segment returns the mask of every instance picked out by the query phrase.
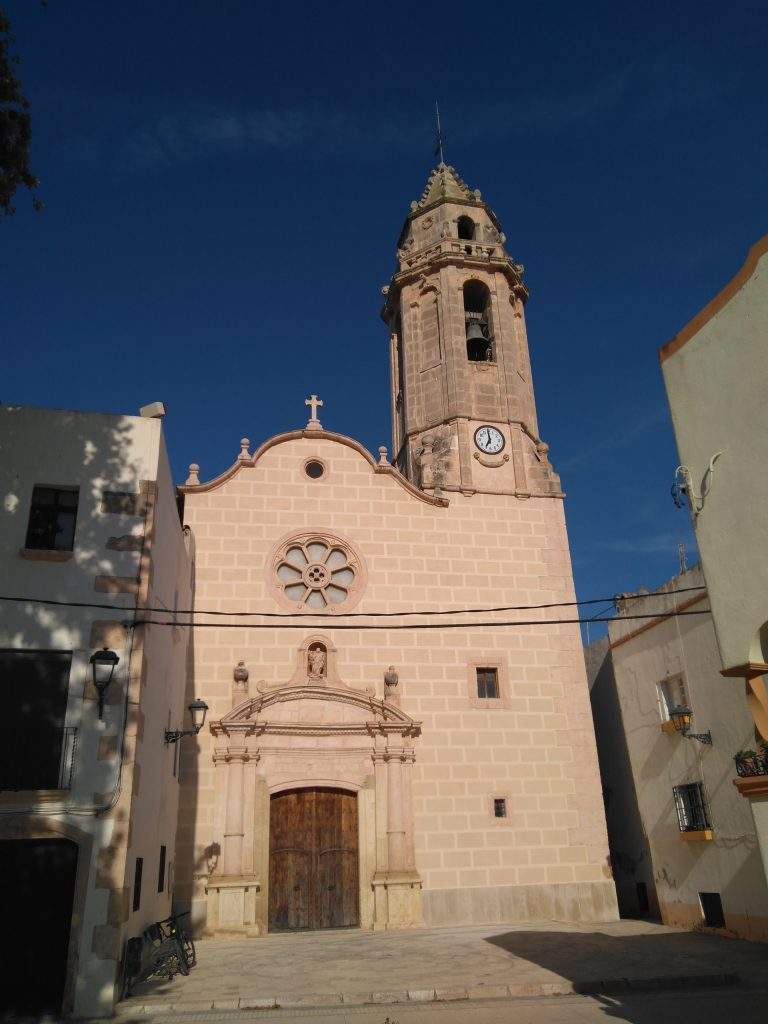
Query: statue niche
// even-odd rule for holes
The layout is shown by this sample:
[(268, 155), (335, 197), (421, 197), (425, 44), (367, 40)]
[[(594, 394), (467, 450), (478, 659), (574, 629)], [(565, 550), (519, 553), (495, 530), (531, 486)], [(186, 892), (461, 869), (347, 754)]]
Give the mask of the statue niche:
[(327, 650), (324, 644), (319, 642), (315, 642), (310, 645), (307, 652), (307, 679), (312, 682), (325, 682), (327, 677)]

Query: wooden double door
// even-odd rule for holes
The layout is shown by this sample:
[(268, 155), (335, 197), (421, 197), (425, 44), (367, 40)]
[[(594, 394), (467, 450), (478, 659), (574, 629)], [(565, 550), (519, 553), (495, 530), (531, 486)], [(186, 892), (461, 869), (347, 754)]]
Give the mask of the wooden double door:
[(272, 796), (270, 804), (269, 931), (281, 931), (349, 927), (359, 925), (358, 830), (357, 794), (330, 788), (308, 788), (287, 791)]

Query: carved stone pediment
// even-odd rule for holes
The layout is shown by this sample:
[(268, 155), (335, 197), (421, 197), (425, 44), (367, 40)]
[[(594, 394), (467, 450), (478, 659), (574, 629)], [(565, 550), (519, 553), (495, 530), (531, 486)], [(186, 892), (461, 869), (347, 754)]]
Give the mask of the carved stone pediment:
[(394, 733), (409, 737), (420, 736), (421, 725), (398, 707), (360, 691), (318, 684), (292, 685), (262, 693), (239, 704), (219, 720), (211, 723), (211, 732), (218, 736), (275, 734), (280, 735), (313, 735), (318, 736), (359, 735), (373, 736)]

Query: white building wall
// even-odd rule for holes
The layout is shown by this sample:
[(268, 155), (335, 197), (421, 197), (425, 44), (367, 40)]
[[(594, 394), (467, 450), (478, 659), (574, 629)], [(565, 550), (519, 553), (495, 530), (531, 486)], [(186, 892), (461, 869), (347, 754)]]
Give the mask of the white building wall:
[[(759, 631), (768, 620), (768, 519), (768, 477), (764, 470), (768, 457), (768, 420), (765, 415), (765, 397), (768, 392), (768, 235), (755, 244), (742, 270), (711, 303), (661, 351), (662, 366), (681, 462), (689, 467), (698, 496), (706, 488), (703, 510), (693, 521), (712, 603), (713, 617), (725, 669), (751, 662), (768, 662), (768, 632), (760, 641)], [(709, 462), (717, 453), (721, 453), (709, 476)]]
[[(734, 775), (733, 755), (738, 749), (754, 746), (753, 724), (741, 689), (720, 675), (720, 659), (710, 614), (691, 614), (643, 623), (618, 617), (609, 624), (609, 637), (622, 718), (615, 726), (624, 729), (642, 822), (649, 842), (660, 909), (665, 923), (696, 927), (703, 923), (698, 893), (717, 892), (721, 895), (727, 928), (733, 933), (745, 937), (768, 939), (768, 892), (762, 870), (756, 834), (748, 804), (739, 798), (731, 782)], [(691, 732), (712, 732), (711, 746), (662, 728), (665, 718), (659, 702), (658, 683), (682, 673), (693, 716)], [(686, 841), (680, 832), (672, 787), (702, 781), (709, 809), (713, 837)], [(646, 598), (626, 602), (626, 615), (671, 611), (698, 597), (697, 592), (666, 596), (668, 590), (705, 585), (700, 567), (695, 567)], [(684, 609), (689, 612), (707, 610), (708, 602), (702, 590), (702, 599)], [(611, 766), (601, 765), (605, 777)]]
[[(65, 993), (64, 1011), (83, 1017), (111, 1013), (115, 993), (116, 971), (124, 938), (138, 930), (145, 917), (126, 923), (132, 874), (127, 878), (124, 855), (128, 843), (154, 849), (146, 858), (145, 892), (156, 889), (157, 852), (161, 834), (166, 837), (169, 860), (173, 858), (176, 807), (175, 782), (165, 779), (164, 763), (168, 758), (162, 738), (170, 708), (177, 722), (182, 712), (187, 638), (167, 630), (149, 638), (147, 666), (140, 707), (127, 706), (129, 733), (142, 718), (149, 725), (135, 752), (131, 740), (125, 751), (131, 770), (119, 770), (121, 744), (126, 725), (125, 700), (129, 677), (130, 633), (120, 623), (132, 621), (138, 594), (97, 591), (96, 578), (135, 580), (152, 565), (152, 597), (172, 607), (176, 590), (182, 603), (189, 607), (190, 577), (159, 421), (140, 417), (0, 406), (0, 593), (19, 597), (107, 605), (108, 609), (0, 601), (0, 649), (72, 651), (65, 725), (77, 728), (77, 748), (71, 788), (56, 799), (35, 794), (0, 793), (0, 837), (49, 836), (76, 840), (80, 851), (69, 959), (71, 978)], [(63, 560), (23, 554), (34, 485), (80, 487), (74, 551)], [(143, 516), (104, 513), (101, 498), (105, 491), (136, 493), (157, 481), (155, 548), (143, 561), (139, 548), (146, 524)], [(102, 722), (98, 718), (88, 659), (106, 639), (120, 658), (108, 695)], [(142, 901), (147, 914), (167, 913), (168, 899)], [(109, 861), (123, 866), (117, 883), (107, 880), (104, 868)], [(132, 536), (138, 541), (115, 548), (109, 540)], [(133, 778), (136, 768), (145, 785), (133, 794)], [(141, 672), (141, 659), (133, 659), (134, 674)]]

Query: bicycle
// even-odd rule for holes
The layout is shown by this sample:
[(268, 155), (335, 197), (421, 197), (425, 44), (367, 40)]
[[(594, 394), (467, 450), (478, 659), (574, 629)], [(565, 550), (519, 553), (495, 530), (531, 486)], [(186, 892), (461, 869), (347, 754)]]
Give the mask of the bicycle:
[(134, 985), (158, 976), (170, 980), (178, 973), (186, 976), (196, 964), (196, 951), (193, 939), (180, 922), (183, 917), (189, 916), (189, 911), (154, 923), (144, 930), (142, 935), (129, 940), (126, 948), (124, 997), (130, 996)]
[(190, 916), (190, 911), (177, 915), (173, 915), (157, 923), (157, 927), (160, 929), (163, 940), (168, 940), (175, 943), (178, 950), (179, 967), (182, 974), (188, 975), (192, 967), (196, 966), (196, 951), (193, 939), (180, 923), (182, 918)]

